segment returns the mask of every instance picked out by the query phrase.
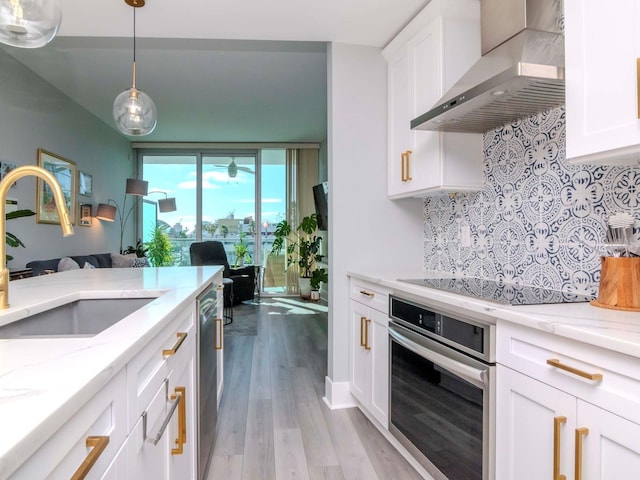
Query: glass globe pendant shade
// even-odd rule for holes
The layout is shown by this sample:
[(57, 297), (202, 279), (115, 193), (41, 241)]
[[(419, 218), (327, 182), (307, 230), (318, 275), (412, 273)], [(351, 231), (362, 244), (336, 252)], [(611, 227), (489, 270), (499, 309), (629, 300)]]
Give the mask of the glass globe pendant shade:
[(119, 94), (114, 101), (113, 108), (113, 115), (117, 128), (123, 133), (127, 135), (138, 136), (143, 136), (149, 134), (155, 129), (157, 122), (157, 114), (156, 107), (152, 99), (145, 93), (133, 87)]
[(38, 48), (44, 46), (54, 38), (60, 25), (62, 15), (59, 0), (0, 0), (0, 42), (11, 46), (23, 48)]

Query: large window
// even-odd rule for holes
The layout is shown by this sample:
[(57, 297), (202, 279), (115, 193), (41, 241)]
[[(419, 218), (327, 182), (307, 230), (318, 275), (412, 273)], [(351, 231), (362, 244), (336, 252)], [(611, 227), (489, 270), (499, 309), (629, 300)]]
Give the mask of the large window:
[[(233, 266), (236, 261), (236, 245), (240, 242), (247, 244), (252, 263), (260, 266), (262, 293), (284, 293), (286, 289), (283, 258), (269, 257), (275, 225), (287, 216), (288, 206), (287, 169), (287, 150), (283, 148), (272, 149), (227, 151), (204, 151), (179, 155), (156, 152), (140, 152), (143, 178), (149, 182), (149, 190), (159, 192), (150, 194), (145, 200), (141, 223), (145, 242), (157, 225), (165, 230), (173, 246), (173, 265), (190, 265), (189, 247), (194, 241), (215, 240), (223, 243), (229, 263)], [(154, 209), (154, 202), (165, 195), (176, 198), (177, 211), (163, 213)]]

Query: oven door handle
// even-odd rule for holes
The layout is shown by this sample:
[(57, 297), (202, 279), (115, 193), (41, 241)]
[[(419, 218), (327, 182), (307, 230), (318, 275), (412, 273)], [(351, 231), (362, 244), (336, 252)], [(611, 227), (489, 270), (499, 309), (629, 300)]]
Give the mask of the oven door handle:
[(487, 387), (489, 382), (488, 373), (488, 369), (481, 370), (459, 362), (439, 353), (435, 352), (415, 343), (393, 328), (389, 328), (389, 334), (397, 343), (422, 357), (460, 377), (472, 384), (483, 389)]

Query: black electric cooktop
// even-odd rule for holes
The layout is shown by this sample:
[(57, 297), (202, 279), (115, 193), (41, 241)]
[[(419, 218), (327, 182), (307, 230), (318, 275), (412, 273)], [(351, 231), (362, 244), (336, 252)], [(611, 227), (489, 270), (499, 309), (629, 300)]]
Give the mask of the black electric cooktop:
[(465, 277), (455, 278), (431, 278), (409, 279), (398, 279), (400, 281), (463, 295), (507, 305), (531, 305), (564, 303), (585, 302), (589, 301), (595, 297), (563, 292), (541, 287), (524, 286), (515, 284), (502, 283), (491, 280)]

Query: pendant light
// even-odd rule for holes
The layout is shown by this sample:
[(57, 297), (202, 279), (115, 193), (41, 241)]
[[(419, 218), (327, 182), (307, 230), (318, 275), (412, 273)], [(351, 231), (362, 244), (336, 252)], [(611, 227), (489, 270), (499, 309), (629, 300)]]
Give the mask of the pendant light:
[(145, 6), (145, 0), (125, 0), (124, 2), (133, 7), (133, 67), (132, 65), (133, 78), (132, 87), (119, 94), (114, 101), (113, 108), (113, 116), (118, 129), (124, 134), (134, 136), (142, 136), (150, 134), (155, 128), (157, 123), (157, 114), (156, 107), (153, 101), (147, 94), (136, 88), (136, 58), (135, 9)]
[(57, 32), (61, 21), (60, 0), (0, 0), (0, 43), (21, 48), (36, 48), (44, 46), (53, 39)]

